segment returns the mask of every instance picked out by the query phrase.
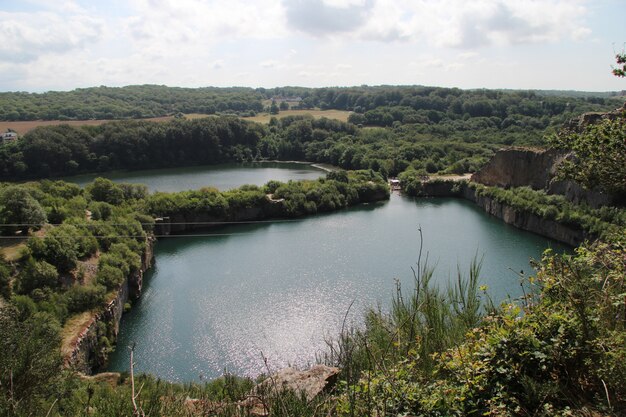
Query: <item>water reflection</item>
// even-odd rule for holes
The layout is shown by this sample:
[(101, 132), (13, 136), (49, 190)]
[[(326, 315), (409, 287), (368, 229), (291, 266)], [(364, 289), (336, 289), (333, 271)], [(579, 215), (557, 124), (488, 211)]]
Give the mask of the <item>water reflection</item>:
[[(411, 265), (416, 262), (419, 243), (418, 226), (424, 230), (424, 252), (437, 267), (436, 278), (442, 286), (455, 278), (458, 264), (465, 271), (475, 253), (486, 254), (480, 282), (488, 285), (494, 301), (520, 296), (519, 278), (511, 271), (529, 270), (528, 257), (538, 258), (545, 247), (552, 245), (559, 249), (564, 248), (544, 238), (518, 230), (487, 215), (471, 203), (452, 199), (410, 199), (394, 195), (390, 201), (307, 218), (300, 221), (223, 226), (210, 232), (221, 236), (169, 238), (160, 240), (156, 247), (156, 266), (147, 278), (143, 297), (122, 320), (119, 347), (137, 341), (135, 356), (138, 370), (152, 373), (169, 380), (185, 381), (220, 375), (225, 370), (253, 376), (266, 371), (263, 356), (267, 357), (269, 366), (274, 369), (292, 364), (301, 366), (314, 361), (316, 354), (327, 348), (323, 338), (339, 334), (347, 308), (354, 302), (349, 319), (358, 325), (366, 309), (380, 304), (384, 309), (391, 297), (396, 277), (406, 289), (412, 287)], [(112, 358), (111, 369), (124, 371), (128, 366), (127, 349), (119, 349)]]

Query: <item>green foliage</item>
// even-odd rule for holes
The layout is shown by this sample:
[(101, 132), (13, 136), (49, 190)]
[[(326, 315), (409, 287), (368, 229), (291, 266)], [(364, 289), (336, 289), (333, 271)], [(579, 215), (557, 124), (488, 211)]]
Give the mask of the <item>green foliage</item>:
[[(540, 416), (575, 415), (586, 412), (620, 416), (626, 409), (625, 368), (626, 349), (623, 344), (626, 332), (626, 255), (623, 230), (605, 241), (579, 247), (574, 255), (556, 255), (546, 250), (536, 276), (526, 283), (536, 290), (523, 299), (521, 305), (507, 303), (496, 309), (487, 302), (487, 315), (482, 318), (477, 302), (479, 289), (472, 277), (477, 271), (473, 266), (469, 281), (459, 280), (455, 291), (449, 292), (447, 302), (441, 294), (418, 285), (413, 295), (407, 298), (399, 291), (389, 315), (374, 311), (369, 314), (365, 330), (347, 332), (334, 346), (335, 359), (344, 366), (344, 378), (337, 408), (338, 415), (417, 415), (430, 416), (453, 415), (536, 415)], [(451, 317), (458, 318), (455, 326), (442, 325)]]
[(67, 306), (69, 313), (75, 313), (88, 310), (102, 306), (105, 299), (106, 289), (103, 285), (75, 285), (70, 287), (66, 293), (67, 302)]
[(106, 263), (102, 263), (99, 267), (96, 279), (98, 283), (104, 285), (108, 290), (114, 289), (118, 287), (123, 283), (125, 276), (121, 269), (117, 268), (109, 263), (111, 259)]
[(0, 310), (0, 374), (0, 409), (4, 415), (43, 415), (42, 410), (46, 409), (44, 402), (57, 394), (57, 388), (60, 377), (61, 361), (58, 349), (59, 345), (59, 326), (54, 318), (44, 313), (36, 313), (24, 320), (13, 306), (2, 306)]
[(591, 124), (587, 126), (580, 132), (565, 131), (550, 138), (550, 144), (557, 149), (561, 149), (574, 152), (574, 157), (566, 160), (559, 166), (559, 173), (561, 178), (572, 179), (579, 182), (589, 189), (598, 188), (603, 191), (626, 199), (626, 140), (626, 113), (622, 112), (621, 116), (612, 120), (607, 118), (596, 124)]
[(56, 119), (67, 120), (146, 118), (171, 115), (179, 113), (195, 113), (212, 114), (218, 112), (257, 112), (262, 110), (262, 96), (256, 91), (250, 88), (224, 88), (208, 87), (195, 89), (154, 85), (137, 85), (122, 87), (97, 87), (77, 89), (69, 92), (27, 93), (0, 93), (0, 109), (14, 109), (10, 111), (0, 111), (0, 120), (52, 120)]
[(0, 222), (4, 225), (2, 230), (3, 234), (11, 234), (20, 229), (23, 233), (27, 233), (29, 228), (38, 229), (47, 221), (46, 214), (40, 203), (34, 198), (26, 187), (14, 185), (16, 186), (8, 186), (0, 190)]
[[(320, 107), (354, 111), (347, 123), (322, 118), (317, 120), (309, 116), (290, 116), (270, 121), (269, 126), (263, 126), (228, 116), (211, 117), (189, 120), (182, 118), (160, 123), (141, 120), (128, 120), (84, 127), (58, 126), (42, 127), (29, 132), (19, 141), (0, 148), (0, 178), (16, 179), (68, 175), (84, 172), (208, 164), (256, 159), (306, 160), (333, 164), (346, 169), (373, 169), (385, 175), (395, 176), (410, 167), (436, 172), (458, 173), (475, 171), (502, 145), (544, 145), (543, 134), (554, 131), (567, 120), (583, 112), (609, 110), (622, 103), (609, 97), (573, 97), (569, 94), (556, 92), (543, 94), (538, 92), (442, 89), (429, 87), (360, 87), (347, 89), (286, 89), (303, 95), (299, 108)], [(267, 90), (248, 90), (250, 102), (240, 106), (240, 113), (259, 105), (261, 96), (269, 98)], [(148, 90), (168, 88), (152, 86), (128, 87), (142, 96)], [(201, 90), (176, 90), (174, 95), (182, 99), (178, 94), (193, 96), (204, 94)], [(81, 101), (81, 108), (73, 108), (70, 118), (79, 118), (86, 104)], [(18, 112), (20, 118), (29, 118), (34, 104)], [(27, 102), (34, 96), (22, 95), (18, 98)], [(79, 94), (95, 94), (96, 90), (86, 89)], [(125, 96), (125, 87), (112, 95)], [(102, 95), (95, 95), (90, 103), (102, 99)], [(120, 199), (116, 188), (112, 200)], [(152, 110), (144, 109), (131, 112), (137, 114)], [(3, 97), (0, 93), (0, 118)], [(65, 100), (62, 93), (56, 99)], [(371, 127), (359, 128), (363, 123)]]
[(101, 201), (94, 201), (89, 204), (89, 209), (91, 213), (93, 220), (101, 220), (105, 221), (110, 218), (114, 211), (114, 205)]
[(86, 234), (86, 230), (82, 230), (70, 224), (64, 224), (49, 229), (43, 238), (31, 238), (28, 243), (29, 248), (34, 257), (44, 260), (53, 265), (61, 272), (68, 272), (75, 268), (78, 258), (90, 255), (96, 251), (97, 247), (97, 242), (93, 237)]
[(618, 77), (626, 77), (626, 52), (622, 51), (621, 53), (617, 53), (615, 57), (616, 61), (618, 65), (615, 69), (615, 66), (612, 70), (613, 75), (617, 76)]
[(5, 299), (9, 299), (11, 295), (11, 278), (12, 272), (10, 267), (5, 262), (0, 256), (0, 296), (4, 297)]
[[(138, 271), (141, 266), (141, 257), (124, 243), (115, 243), (110, 246), (108, 251), (100, 256), (99, 263), (99, 268), (98, 279), (103, 278), (102, 284), (112, 289), (122, 283), (124, 277), (128, 277), (132, 273)], [(119, 271), (121, 275), (111, 273), (111, 269)]]
[(422, 194), (423, 186), (423, 181), (427, 180), (429, 177), (427, 172), (423, 170), (408, 170), (401, 173), (398, 177), (402, 186), (403, 192), (410, 196), (419, 196)]
[(626, 225), (626, 210), (615, 207), (604, 207), (597, 209), (593, 209), (585, 205), (575, 205), (562, 196), (558, 195), (549, 195), (542, 191), (533, 190), (528, 187), (522, 187), (507, 189), (485, 186), (470, 182), (469, 187), (475, 190), (476, 196), (487, 196), (492, 198), (496, 201), (512, 207), (522, 212), (528, 212), (547, 219), (556, 221), (584, 231), (590, 236), (605, 237), (617, 232)]
[(97, 178), (86, 187), (86, 191), (91, 197), (94, 200), (108, 203), (112, 205), (120, 205), (124, 200), (124, 193), (121, 187), (114, 183), (110, 180), (105, 178)]
[(55, 288), (59, 286), (58, 273), (57, 269), (52, 265), (45, 261), (41, 260), (37, 260), (30, 258), (23, 269), (18, 276), (16, 284), (17, 284), (16, 292), (23, 294), (29, 294), (34, 290), (40, 288)]
[(213, 188), (204, 188), (196, 191), (185, 191), (177, 193), (167, 193), (157, 192), (149, 196), (145, 201), (146, 209), (147, 213), (154, 215), (169, 216), (178, 213), (184, 214), (200, 212), (215, 216), (221, 216), (225, 215), (228, 209), (228, 202), (218, 190)]

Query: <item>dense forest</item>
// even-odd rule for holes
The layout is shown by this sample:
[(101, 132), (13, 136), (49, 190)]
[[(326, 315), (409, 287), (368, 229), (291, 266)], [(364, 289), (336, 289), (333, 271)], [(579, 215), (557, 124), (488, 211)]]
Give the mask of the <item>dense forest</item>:
[(118, 88), (104, 86), (80, 89), (67, 92), (27, 93), (23, 92), (0, 92), (0, 120), (73, 120), (146, 118), (183, 113), (192, 113), (213, 114), (217, 112), (250, 112), (255, 113), (262, 110), (262, 95), (249, 88), (183, 88), (147, 85)]
[[(190, 120), (181, 118), (166, 122), (131, 120), (111, 122), (96, 126), (75, 127), (64, 125), (36, 128), (17, 141), (0, 146), (0, 179), (10, 180), (62, 176), (119, 169), (134, 169), (194, 165), (247, 160), (302, 160), (332, 164), (345, 169), (372, 169), (386, 176), (396, 176), (407, 169), (429, 173), (459, 173), (473, 172), (483, 165), (498, 147), (509, 145), (545, 145), (545, 135), (555, 131), (572, 113), (565, 104), (557, 111), (542, 115), (540, 101), (520, 98), (520, 93), (510, 96), (492, 100), (505, 112), (498, 116), (493, 114), (493, 105), (483, 101), (485, 113), (476, 113), (468, 107), (468, 103), (460, 104), (459, 112), (415, 111), (412, 107), (386, 106), (351, 115), (348, 123), (303, 115), (271, 119), (269, 125), (256, 124), (233, 116), (215, 116)], [(615, 108), (616, 103), (602, 105), (579, 101), (576, 110)], [(362, 127), (359, 118), (368, 119), (373, 125), (380, 124), (385, 127)], [(521, 106), (532, 116), (510, 112)], [(463, 113), (464, 105), (473, 115)], [(384, 122), (385, 115), (389, 115), (391, 123)], [(530, 104), (535, 105), (536, 114), (530, 110)], [(513, 104), (507, 105), (509, 98)]]
[[(562, 91), (466, 90), (452, 88), (413, 86), (376, 86), (316, 88), (284, 87), (270, 89), (260, 88), (256, 89), (240, 87), (222, 88), (211, 87), (199, 88), (185, 88), (150, 85), (140, 85), (114, 88), (105, 86), (72, 90), (67, 92), (28, 93), (24, 92), (0, 92), (0, 120), (74, 120), (148, 118), (183, 113), (252, 115), (265, 110), (264, 101), (274, 99), (278, 101), (289, 100), (292, 108), (305, 109), (311, 108), (348, 110), (364, 116), (354, 118), (357, 122), (386, 126), (397, 120), (407, 123), (437, 123), (445, 117), (496, 117), (507, 125), (522, 121), (526, 117), (535, 118), (561, 116), (561, 123), (573, 114), (593, 110), (606, 105), (613, 106), (619, 93), (586, 93)], [(370, 112), (381, 107), (386, 108), (378, 112)]]
[[(130, 118), (97, 126), (72, 127), (65, 125), (35, 128), (17, 141), (0, 146), (0, 179), (10, 180), (62, 176), (116, 169), (134, 169), (194, 165), (247, 160), (302, 160), (332, 164), (345, 169), (373, 169), (385, 176), (396, 176), (407, 170), (431, 173), (463, 173), (477, 171), (501, 145), (545, 145), (545, 135), (556, 132), (568, 119), (584, 112), (612, 110), (621, 104), (619, 97), (544, 94), (531, 91), (469, 90), (428, 87), (365, 87), (313, 89), (290, 87), (272, 89), (218, 88), (188, 89), (157, 86), (132, 86), (120, 88), (103, 87), (39, 94), (17, 93), (0, 93), (0, 119), (17, 120), (45, 119)], [(305, 115), (272, 118), (269, 125), (254, 124), (224, 113), (246, 115), (263, 110), (263, 99), (291, 100), (291, 107), (352, 110), (347, 123), (325, 119), (317, 120)], [(160, 123), (138, 120), (144, 117), (191, 112), (222, 114), (188, 121), (183, 117)]]

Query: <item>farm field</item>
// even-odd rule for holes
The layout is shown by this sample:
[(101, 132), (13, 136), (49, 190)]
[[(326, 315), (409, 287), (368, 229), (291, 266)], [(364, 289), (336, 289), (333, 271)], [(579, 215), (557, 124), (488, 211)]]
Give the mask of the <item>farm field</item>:
[[(5, 132), (10, 129), (18, 133), (20, 136), (37, 127), (42, 126), (50, 126), (62, 124), (67, 124), (73, 126), (96, 126), (107, 122), (116, 121), (111, 119), (104, 119), (102, 120), (71, 120), (67, 121), (55, 120), (14, 121), (0, 121), (0, 132)], [(260, 123), (268, 124), (272, 117), (282, 118), (288, 116), (309, 114), (318, 119), (324, 117), (346, 122), (351, 111), (335, 110), (285, 110), (276, 115), (272, 115), (268, 113), (260, 113), (256, 116), (252, 117), (244, 117), (244, 119)], [(162, 122), (172, 120), (174, 116), (164, 116), (155, 118), (141, 119), (143, 120)], [(185, 114), (185, 118), (190, 119), (194, 119), (206, 117), (210, 115), (194, 113), (192, 114)]]
[[(42, 126), (50, 126), (64, 124), (75, 126), (96, 126), (107, 122), (116, 121), (111, 119), (104, 119), (100, 120), (72, 120), (68, 121), (54, 120), (15, 121), (0, 121), (0, 132), (5, 132), (10, 129), (18, 133), (20, 136), (37, 127)], [(141, 119), (144, 120), (162, 122), (172, 120), (174, 116), (163, 116), (153, 118)], [(195, 114), (186, 114), (185, 117), (189, 119), (193, 119), (207, 117), (207, 115), (193, 113)]]
[(310, 110), (290, 110), (280, 111), (280, 114), (273, 115), (266, 113), (260, 113), (253, 117), (246, 117), (243, 119), (261, 123), (268, 124), (271, 118), (275, 117), (279, 119), (288, 116), (304, 115), (309, 114), (318, 119), (324, 117), (341, 121), (346, 122), (351, 112), (343, 110), (320, 110), (316, 109)]

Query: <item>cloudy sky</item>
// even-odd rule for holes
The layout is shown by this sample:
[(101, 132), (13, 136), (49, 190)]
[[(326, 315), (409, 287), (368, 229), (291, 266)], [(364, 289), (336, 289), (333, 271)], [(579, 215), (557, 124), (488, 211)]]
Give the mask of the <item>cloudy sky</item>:
[(269, 87), (295, 85), (312, 87), (393, 84), (411, 84), (468, 88), (570, 89), (591, 91), (626, 90), (626, 80), (613, 77), (610, 72), (615, 52), (623, 50), (626, 40), (626, 0), (235, 0), (0, 0), (0, 91), (31, 91), (66, 90), (97, 85), (162, 84), (173, 86), (236, 86)]

